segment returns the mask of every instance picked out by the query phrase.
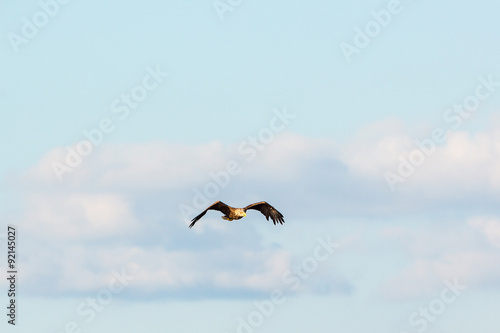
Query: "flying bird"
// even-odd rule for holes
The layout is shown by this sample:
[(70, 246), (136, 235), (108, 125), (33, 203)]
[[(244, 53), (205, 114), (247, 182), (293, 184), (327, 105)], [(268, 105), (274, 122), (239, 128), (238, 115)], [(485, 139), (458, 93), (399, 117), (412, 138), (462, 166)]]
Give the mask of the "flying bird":
[(188, 228), (192, 228), (196, 222), (202, 218), (206, 214), (208, 210), (215, 210), (219, 211), (223, 213), (222, 219), (230, 221), (234, 220), (238, 220), (246, 216), (246, 210), (252, 209), (260, 211), (266, 218), (268, 221), (270, 217), (274, 224), (278, 223), (283, 224), (284, 222), (283, 215), (272, 206), (264, 201), (252, 204), (249, 205), (243, 208), (234, 208), (229, 206), (221, 201), (217, 201), (197, 216), (193, 218)]

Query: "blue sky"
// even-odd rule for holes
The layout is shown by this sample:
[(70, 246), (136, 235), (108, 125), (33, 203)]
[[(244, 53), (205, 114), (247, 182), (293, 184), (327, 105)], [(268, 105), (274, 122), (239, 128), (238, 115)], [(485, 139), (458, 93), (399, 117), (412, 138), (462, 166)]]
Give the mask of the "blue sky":
[[(145, 4), (130, 1), (111, 3), (45, 0), (1, 4), (1, 53), (0, 106), (2, 113), (0, 149), (2, 153), (0, 192), (1, 246), (5, 249), (7, 224), (18, 226), (19, 286), (17, 328), (2, 322), (9, 331), (71, 332), (150, 331), (162, 328), (175, 332), (301, 332), (305, 330), (353, 332), (492, 332), (498, 329), (500, 266), (500, 118), (499, 5), (488, 1), (470, 3), (415, 1), (236, 1), (155, 1)], [(191, 230), (187, 222), (216, 199), (237, 207), (265, 199), (282, 212), (287, 224), (275, 227), (256, 211), (233, 223), (221, 220), (218, 212), (210, 212)], [(6, 305), (7, 283), (0, 283)]]

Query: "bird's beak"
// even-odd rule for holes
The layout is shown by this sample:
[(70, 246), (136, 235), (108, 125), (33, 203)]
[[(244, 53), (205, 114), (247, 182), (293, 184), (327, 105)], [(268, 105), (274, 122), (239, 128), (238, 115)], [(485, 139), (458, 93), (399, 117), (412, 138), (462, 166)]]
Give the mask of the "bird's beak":
[(244, 214), (245, 218), (247, 214), (246, 213), (245, 211)]

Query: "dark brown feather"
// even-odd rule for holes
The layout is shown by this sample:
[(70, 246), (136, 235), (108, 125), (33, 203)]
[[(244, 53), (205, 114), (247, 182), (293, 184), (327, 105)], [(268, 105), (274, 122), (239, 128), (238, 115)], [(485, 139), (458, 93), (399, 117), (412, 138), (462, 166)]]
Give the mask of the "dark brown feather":
[(190, 221), (192, 222), (189, 226), (189, 228), (192, 228), (196, 222), (200, 219), (206, 214), (208, 210), (215, 210), (220, 211), (226, 215), (230, 214), (231, 207), (220, 201), (217, 201), (197, 216)]
[(263, 200), (262, 202), (255, 203), (247, 206), (244, 209), (245, 213), (248, 209), (252, 209), (260, 211), (266, 218), (266, 220), (272, 219), (273, 223), (276, 225), (277, 222), (281, 224), (285, 222), (282, 214), (278, 211), (272, 206)]

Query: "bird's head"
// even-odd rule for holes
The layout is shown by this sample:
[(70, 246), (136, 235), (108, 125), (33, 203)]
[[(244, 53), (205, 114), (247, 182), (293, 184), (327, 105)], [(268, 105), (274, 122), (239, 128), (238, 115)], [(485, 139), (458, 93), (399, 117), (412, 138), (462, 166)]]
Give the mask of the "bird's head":
[(238, 216), (238, 219), (242, 218), (246, 216), (246, 212), (242, 209), (236, 209), (235, 211), (235, 215)]

